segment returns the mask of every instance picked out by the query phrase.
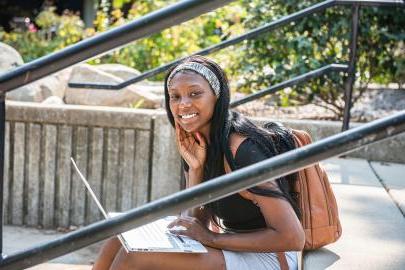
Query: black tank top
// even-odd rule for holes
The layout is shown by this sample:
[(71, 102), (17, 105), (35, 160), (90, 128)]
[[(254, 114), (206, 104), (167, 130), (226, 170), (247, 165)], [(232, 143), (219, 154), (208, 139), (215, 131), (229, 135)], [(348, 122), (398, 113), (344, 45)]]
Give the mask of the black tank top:
[[(213, 202), (207, 205), (211, 211), (219, 226), (229, 231), (247, 231), (265, 228), (266, 224), (265, 220), (259, 208), (252, 201), (245, 199), (238, 193)], [(246, 138), (240, 145), (235, 155), (235, 165), (237, 169), (245, 167), (261, 161), (267, 158), (266, 156), (257, 144), (251, 138)]]

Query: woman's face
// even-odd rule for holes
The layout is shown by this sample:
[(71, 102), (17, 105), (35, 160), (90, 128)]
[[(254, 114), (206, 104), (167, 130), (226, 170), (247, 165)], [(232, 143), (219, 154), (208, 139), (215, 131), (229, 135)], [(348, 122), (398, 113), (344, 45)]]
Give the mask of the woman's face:
[(175, 122), (179, 124), (186, 132), (200, 132), (207, 136), (209, 135), (210, 122), (213, 115), (215, 104), (217, 99), (209, 84), (202, 76), (190, 71), (177, 73), (172, 79), (168, 90), (170, 109), (173, 115)]

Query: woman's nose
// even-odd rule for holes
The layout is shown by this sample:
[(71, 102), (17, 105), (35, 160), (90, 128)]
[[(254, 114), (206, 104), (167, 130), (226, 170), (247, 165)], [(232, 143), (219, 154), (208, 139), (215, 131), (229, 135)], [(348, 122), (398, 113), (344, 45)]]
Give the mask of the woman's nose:
[(191, 105), (191, 99), (188, 97), (183, 97), (180, 99), (180, 103), (179, 105), (183, 107), (187, 107)]

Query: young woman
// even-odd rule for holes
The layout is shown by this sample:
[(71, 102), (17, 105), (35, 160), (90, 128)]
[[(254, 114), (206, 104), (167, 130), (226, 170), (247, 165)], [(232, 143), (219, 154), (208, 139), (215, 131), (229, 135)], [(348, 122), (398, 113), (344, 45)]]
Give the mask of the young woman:
[[(171, 232), (189, 236), (199, 241), (207, 247), (209, 253), (201, 254), (169, 253), (125, 253), (116, 237), (106, 242), (94, 266), (93, 270), (146, 269), (177, 269), (236, 270), (297, 269), (297, 251), (303, 250), (305, 239), (304, 233), (298, 217), (299, 211), (291, 196), (290, 187), (295, 180), (295, 176), (291, 175), (240, 192), (196, 209), (189, 210), (186, 215), (179, 218), (168, 227), (183, 226), (185, 230)], [(270, 125), (265, 128), (258, 127), (238, 113), (229, 111), (230, 93), (227, 79), (222, 69), (211, 60), (200, 56), (193, 56), (188, 58), (169, 72), (165, 81), (165, 97), (168, 119), (175, 129), (178, 148), (184, 162), (186, 181), (186, 186), (190, 187), (232, 171), (268, 158), (279, 153), (294, 148), (294, 143), (288, 131), (276, 125)]]

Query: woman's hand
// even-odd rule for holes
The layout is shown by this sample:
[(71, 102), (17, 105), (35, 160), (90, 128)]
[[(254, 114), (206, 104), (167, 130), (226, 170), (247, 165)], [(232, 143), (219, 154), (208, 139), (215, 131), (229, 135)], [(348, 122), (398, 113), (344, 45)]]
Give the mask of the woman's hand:
[[(168, 225), (168, 228), (171, 233), (178, 235), (182, 235), (187, 236), (193, 239), (198, 241), (204, 245), (209, 246), (213, 246), (214, 241), (215, 237), (215, 233), (212, 232), (205, 227), (198, 219), (193, 217), (180, 217)], [(184, 227), (181, 229), (175, 228), (178, 226)]]
[(180, 154), (185, 161), (186, 161), (189, 166), (191, 170), (202, 170), (204, 166), (206, 159), (206, 147), (207, 147), (205, 139), (199, 132), (193, 134), (185, 131), (178, 123), (175, 123), (176, 133), (176, 140)]

